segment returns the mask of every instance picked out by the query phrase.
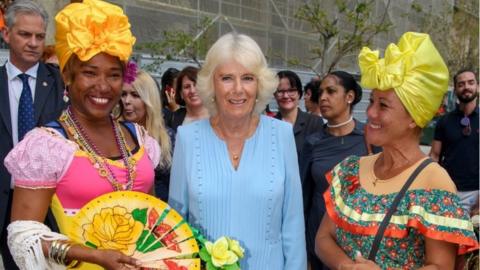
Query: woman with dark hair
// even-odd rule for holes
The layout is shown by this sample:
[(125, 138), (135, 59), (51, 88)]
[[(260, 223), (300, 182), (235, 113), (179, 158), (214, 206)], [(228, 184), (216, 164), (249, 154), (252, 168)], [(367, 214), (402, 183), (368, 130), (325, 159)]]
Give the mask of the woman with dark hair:
[(315, 256), (315, 236), (325, 210), (325, 202), (322, 195), (329, 185), (324, 175), (343, 159), (351, 155), (366, 155), (368, 151), (364, 136), (364, 124), (354, 119), (352, 115), (353, 108), (362, 98), (362, 88), (349, 73), (342, 71), (336, 71), (326, 75), (318, 86), (318, 102), (322, 115), (328, 121), (324, 126), (323, 132), (318, 132), (307, 138), (301, 159), (300, 168), (304, 186), (304, 198), (306, 213), (306, 219), (307, 249), (312, 270), (323, 270), (322, 262)]
[[(323, 217), (315, 239), (315, 252), (330, 269), (430, 269), (449, 270), (455, 268), (456, 255), (479, 248), (468, 213), (460, 205), (455, 186), (448, 174), (439, 164), (431, 161), (419, 147), (422, 130), (431, 120), (437, 111), (448, 88), (448, 68), (427, 34), (406, 32), (397, 44), (389, 44), (385, 51), (385, 58), (380, 59), (378, 51), (373, 51), (366, 47), (361, 50), (359, 57), (362, 85), (372, 90), (367, 111), (366, 137), (371, 144), (382, 147), (382, 153), (365, 156), (349, 156), (333, 168), (326, 177), (330, 185), (324, 195), (326, 213)], [(341, 120), (331, 124), (348, 126), (347, 121)]]
[(277, 73), (279, 79), (279, 83), (274, 95), (278, 105), (279, 111), (275, 117), (276, 118), (290, 123), (293, 125), (293, 129), (297, 151), (297, 155), (302, 150), (304, 143), (306, 137), (322, 129), (323, 122), (321, 117), (304, 112), (298, 108), (300, 98), (302, 97), (302, 84), (300, 79), (296, 73), (288, 70), (284, 70)]
[(319, 92), (318, 94), (320, 82), (319, 80), (312, 80), (304, 86), (304, 99), (305, 109), (306, 109), (308, 113), (316, 115), (321, 116), (320, 108), (318, 102)]
[[(140, 261), (121, 252), (128, 241), (117, 244), (133, 231), (131, 225), (123, 227), (126, 223), (132, 224), (133, 219), (116, 207), (102, 210), (102, 218), (96, 218), (91, 230), (84, 230), (84, 234), (96, 234), (88, 247), (76, 243), (68, 239), (75, 239), (75, 230), (81, 229), (78, 220), (80, 209), (99, 196), (115, 191), (134, 191), (148, 193), (152, 191), (155, 168), (161, 159), (159, 144), (142, 127), (130, 122), (119, 122), (110, 114), (120, 100), (126, 62), (131, 54), (135, 39), (132, 35), (127, 17), (119, 7), (103, 1), (85, 0), (81, 3), (70, 3), (56, 15), (56, 52), (70, 103), (57, 120), (30, 131), (13, 149), (3, 161), (15, 182), (11, 219), (8, 229), (8, 245), (16, 264), (23, 270), (79, 268), (76, 269), (130, 269), (139, 267)], [(49, 208), (55, 217), (60, 233), (53, 232), (43, 224)]]
[(176, 132), (178, 127), (178, 126), (209, 117), (207, 109), (203, 106), (203, 102), (198, 94), (196, 86), (198, 68), (190, 66), (186, 66), (179, 74), (176, 81), (176, 92), (175, 99), (176, 103), (182, 106), (180, 109), (176, 110), (166, 122), (166, 124)]
[(168, 109), (168, 111), (166, 114), (176, 111), (179, 107), (175, 100), (176, 93), (175, 90), (176, 79), (178, 78), (179, 70), (175, 68), (168, 68), (163, 74), (161, 78), (161, 99), (163, 104), (163, 108)]

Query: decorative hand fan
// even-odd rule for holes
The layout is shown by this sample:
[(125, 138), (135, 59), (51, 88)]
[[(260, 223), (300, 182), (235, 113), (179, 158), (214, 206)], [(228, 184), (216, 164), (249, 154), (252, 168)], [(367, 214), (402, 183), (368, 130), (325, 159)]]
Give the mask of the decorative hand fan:
[(78, 212), (73, 221), (74, 225), (69, 236), (74, 241), (96, 249), (112, 249), (120, 251), (127, 255), (138, 259), (142, 262), (142, 266), (151, 269), (159, 269), (172, 270), (176, 269), (187, 270), (200, 270), (200, 259), (195, 259), (194, 254), (200, 252), (197, 243), (189, 226), (178, 213), (164, 202), (148, 194), (131, 191), (118, 191), (103, 195), (89, 202)]

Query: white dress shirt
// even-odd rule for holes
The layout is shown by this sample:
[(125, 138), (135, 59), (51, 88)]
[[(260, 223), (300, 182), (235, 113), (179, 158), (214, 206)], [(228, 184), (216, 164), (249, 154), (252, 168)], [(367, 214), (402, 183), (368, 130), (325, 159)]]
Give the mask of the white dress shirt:
[[(22, 92), (23, 86), (23, 81), (17, 76), (23, 73), (15, 66), (8, 60), (6, 64), (6, 69), (8, 81), (8, 90), (10, 110), (12, 133), (12, 139), (14, 147), (18, 142), (18, 114), (19, 100)], [(35, 90), (37, 75), (39, 64), (37, 63), (25, 72), (25, 74), (29, 75), (28, 81), (32, 93), (32, 99), (34, 102), (35, 96)], [(14, 183), (13, 178), (12, 177), (11, 186), (13, 189)]]

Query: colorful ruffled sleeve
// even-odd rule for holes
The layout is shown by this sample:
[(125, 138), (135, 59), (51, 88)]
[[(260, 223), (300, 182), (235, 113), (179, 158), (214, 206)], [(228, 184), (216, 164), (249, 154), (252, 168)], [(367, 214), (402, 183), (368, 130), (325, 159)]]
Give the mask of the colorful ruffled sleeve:
[[(473, 226), (469, 218), (469, 214), (460, 206), (458, 196), (454, 193), (445, 190), (435, 189), (412, 189), (407, 192), (392, 217), (390, 223), (385, 231), (384, 238), (397, 239), (399, 244), (405, 239), (418, 240), (412, 233), (421, 235), (432, 239), (454, 243), (459, 245), (458, 253), (462, 254), (472, 250), (478, 249), (479, 245), (473, 230)], [(330, 185), (324, 195), (328, 215), (337, 226), (337, 227), (351, 235), (357, 235), (364, 242), (357, 248), (370, 246), (378, 229), (397, 193), (378, 195), (369, 193), (360, 186), (359, 177), (359, 157), (352, 156), (347, 158), (326, 175)], [(437, 179), (441, 181), (446, 179)]]
[(409, 202), (408, 209), (408, 218), (407, 227), (414, 228), (424, 236), (432, 239), (454, 243), (459, 245), (458, 253), (463, 254), (470, 251), (478, 249), (478, 244), (468, 212), (463, 209), (459, 202), (459, 198), (456, 194), (442, 190), (430, 190), (417, 190), (406, 195)]
[(35, 128), (26, 135), (24, 139), (15, 146), (7, 156), (4, 161), (5, 166), (14, 179), (15, 186), (26, 188), (55, 188), (57, 183), (62, 177), (72, 162), (77, 147), (75, 143), (69, 141), (52, 129), (44, 128)]
[(161, 156), (161, 152), (159, 144), (154, 138), (149, 135), (145, 128), (135, 123), (134, 123), (136, 131), (138, 135), (138, 139), (140, 146), (144, 146), (145, 149), (148, 155), (148, 156), (152, 162), (154, 168), (156, 168), (158, 165), (160, 161)]

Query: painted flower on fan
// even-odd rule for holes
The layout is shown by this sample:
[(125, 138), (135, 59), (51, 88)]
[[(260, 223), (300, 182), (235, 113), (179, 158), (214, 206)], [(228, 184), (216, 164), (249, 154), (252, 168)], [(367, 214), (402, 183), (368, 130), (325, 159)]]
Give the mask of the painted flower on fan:
[(240, 245), (238, 241), (223, 236), (215, 241), (214, 243), (207, 241), (200, 241), (203, 246), (201, 249), (199, 254), (201, 259), (206, 263), (206, 269), (211, 270), (240, 270), (239, 259), (243, 258), (244, 254), (244, 250)]
[(136, 242), (142, 233), (144, 225), (140, 222), (135, 220), (125, 207), (118, 206), (101, 209), (100, 213), (94, 214), (92, 223), (83, 225), (83, 236), (89, 246), (93, 246), (99, 249), (111, 249), (120, 251), (127, 255), (132, 255), (136, 247)]

